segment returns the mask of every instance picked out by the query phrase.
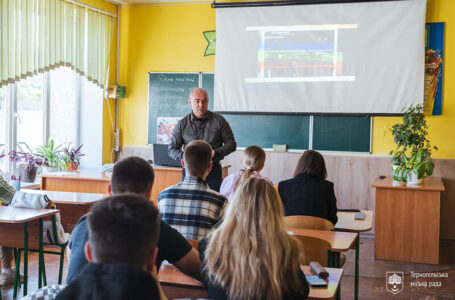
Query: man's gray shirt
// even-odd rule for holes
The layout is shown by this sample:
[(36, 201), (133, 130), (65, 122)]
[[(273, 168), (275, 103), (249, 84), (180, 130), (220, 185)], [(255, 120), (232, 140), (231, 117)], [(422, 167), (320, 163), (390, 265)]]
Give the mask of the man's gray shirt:
[(202, 119), (197, 119), (192, 112), (190, 113), (179, 121), (173, 131), (168, 150), (169, 156), (178, 160), (182, 159), (183, 155), (183, 147), (194, 140), (204, 140), (210, 144), (215, 153), (213, 160), (214, 162), (218, 162), (228, 155), (236, 150), (236, 143), (231, 129), (227, 121), (221, 115), (208, 111)]

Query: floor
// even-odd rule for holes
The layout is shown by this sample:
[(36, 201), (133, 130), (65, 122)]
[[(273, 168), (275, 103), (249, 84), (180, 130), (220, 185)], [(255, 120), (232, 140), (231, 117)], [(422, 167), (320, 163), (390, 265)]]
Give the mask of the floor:
[[(374, 238), (367, 236), (362, 236), (360, 242), (360, 280), (359, 299), (393, 299), (432, 300), (442, 300), (455, 299), (455, 241), (441, 241), (440, 265), (435, 265), (406, 263), (378, 260), (374, 260)], [(345, 271), (341, 286), (341, 299), (354, 299), (354, 258), (355, 252), (351, 250), (347, 255), (347, 261), (344, 267)], [(395, 295), (386, 290), (386, 271), (404, 272), (404, 283), (403, 290)], [(45, 255), (48, 284), (57, 284), (58, 274), (58, 257), (53, 255)], [(30, 276), (29, 283), (29, 292), (36, 290), (38, 285), (37, 278), (37, 271), (38, 267), (37, 254), (34, 253), (30, 255), (29, 272)], [(13, 286), (6, 286), (1, 289), (2, 295), (2, 299), (13, 299)], [(67, 262), (65, 259), (64, 280), (65, 282), (67, 267)], [(22, 291), (20, 291), (18, 298), (22, 297)], [(439, 278), (427, 276), (445, 276)], [(414, 277), (410, 276), (414, 273)]]

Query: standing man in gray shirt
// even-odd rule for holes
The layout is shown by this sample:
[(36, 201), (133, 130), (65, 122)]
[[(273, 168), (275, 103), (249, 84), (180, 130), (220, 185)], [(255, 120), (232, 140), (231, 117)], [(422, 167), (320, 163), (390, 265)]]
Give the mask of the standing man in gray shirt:
[[(212, 147), (212, 169), (207, 178), (206, 181), (210, 188), (219, 192), (222, 179), (222, 170), (220, 162), (225, 156), (236, 150), (236, 143), (231, 129), (228, 123), (223, 116), (212, 112), (208, 110), (208, 104), (209, 100), (207, 91), (201, 88), (196, 88), (191, 91), (189, 98), (189, 103), (193, 111), (179, 121), (173, 131), (168, 150), (169, 156), (180, 161), (183, 157), (183, 151), (185, 146), (194, 140), (203, 140), (209, 143)], [(185, 169), (182, 170), (182, 178), (185, 178)]]

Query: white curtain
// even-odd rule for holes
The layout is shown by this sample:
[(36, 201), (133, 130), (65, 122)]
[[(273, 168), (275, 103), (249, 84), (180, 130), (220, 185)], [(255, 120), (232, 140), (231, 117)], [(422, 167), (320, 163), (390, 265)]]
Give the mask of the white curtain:
[(0, 86), (25, 78), (29, 76), (65, 65), (74, 69), (79, 73), (103, 88), (106, 82), (113, 31), (115, 23), (115, 18), (63, 0), (0, 0)]

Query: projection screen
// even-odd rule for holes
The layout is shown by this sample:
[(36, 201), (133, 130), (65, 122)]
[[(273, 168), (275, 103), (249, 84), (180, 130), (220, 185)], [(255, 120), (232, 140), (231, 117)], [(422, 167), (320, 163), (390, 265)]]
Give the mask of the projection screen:
[(320, 113), (351, 113), (384, 114), (400, 113), (404, 105), (423, 103), (424, 75), (424, 43), (426, 0), (397, 1), (360, 3), (227, 8), (216, 8), (217, 38), (215, 64), (215, 93), (214, 110), (225, 112)]

